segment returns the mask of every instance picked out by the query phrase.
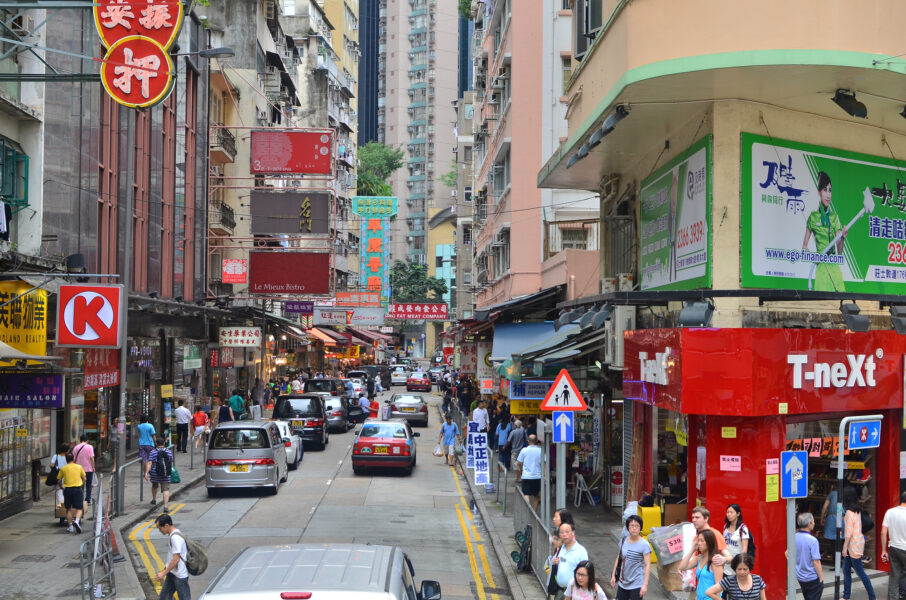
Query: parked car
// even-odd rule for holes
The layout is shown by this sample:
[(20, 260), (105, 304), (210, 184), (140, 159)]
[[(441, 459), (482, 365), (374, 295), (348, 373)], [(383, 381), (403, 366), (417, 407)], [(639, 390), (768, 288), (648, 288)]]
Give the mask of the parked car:
[(235, 487), (267, 487), (274, 494), (278, 493), (279, 484), (288, 478), (288, 469), (285, 442), (290, 438), (283, 438), (275, 422), (251, 421), (234, 421), (220, 424), (212, 431), (205, 467), (205, 483), (209, 497), (214, 495), (220, 489)]
[(445, 371), (444, 367), (432, 367), (428, 372), (431, 382), (436, 384), (439, 383), (442, 378)]
[(349, 379), (353, 386), (353, 395), (350, 397), (358, 397), (358, 394), (362, 392), (366, 392), (367, 388), (365, 379), (357, 377), (354, 377)]
[(290, 470), (296, 470), (304, 455), (304, 448), (301, 437), (297, 433), (292, 431), (289, 422), (280, 420), (282, 421), (273, 421), (277, 426), (284, 441), (287, 457), (287, 465)]
[(341, 379), (328, 378), (322, 379), (309, 379), (304, 382), (303, 387), (303, 393), (320, 393), (328, 396), (339, 397), (343, 397), (347, 396), (345, 385)]
[(320, 394), (303, 394), (284, 394), (277, 398), (272, 415), (272, 419), (288, 421), (292, 430), (298, 433), (303, 441), (313, 443), (322, 451), (329, 441), (329, 437), (326, 411), (324, 406), (325, 398)]
[(398, 468), (403, 469), (406, 474), (410, 474), (416, 465), (416, 446), (414, 438), (419, 437), (419, 433), (413, 432), (408, 422), (403, 419), (395, 419), (384, 421), (373, 419), (368, 419), (357, 432), (352, 451), (352, 465), (354, 473), (361, 474), (365, 468), (379, 467)]
[(423, 372), (413, 372), (407, 377), (406, 386), (407, 391), (421, 390), (427, 392), (431, 392), (431, 382), (427, 374)]
[(328, 428), (332, 431), (339, 431), (343, 433), (348, 431), (350, 424), (348, 413), (347, 400), (342, 398), (327, 397), (324, 402), (327, 418)]
[(208, 584), (201, 596), (201, 600), (233, 600), (238, 597), (247, 600), (268, 600), (276, 598), (309, 598), (321, 600), (336, 600), (350, 598), (358, 600), (441, 600), (441, 587), (437, 581), (423, 580), (419, 590), (415, 589), (414, 578), (415, 574), (410, 560), (399, 546), (324, 543), (320, 544), (287, 544), (245, 547), (222, 568)]
[[(386, 365), (362, 365), (356, 373), (360, 372), (370, 377), (380, 377), (382, 387), (386, 390), (392, 385), (391, 376), (391, 369)], [(347, 375), (351, 377), (354, 375)]]
[(402, 418), (414, 425), (428, 426), (429, 413), (427, 404), (421, 395), (406, 393), (396, 393), (387, 401), (390, 405), (390, 418)]
[(402, 365), (391, 365), (391, 385), (405, 385), (407, 381), (409, 374), (408, 368)]

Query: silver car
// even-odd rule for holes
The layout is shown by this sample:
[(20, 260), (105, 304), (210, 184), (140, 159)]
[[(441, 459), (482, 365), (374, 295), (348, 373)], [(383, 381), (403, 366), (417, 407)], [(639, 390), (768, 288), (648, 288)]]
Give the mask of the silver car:
[(399, 365), (393, 365), (390, 367), (391, 371), (391, 385), (406, 385), (409, 375), (409, 370), (405, 366)]
[(326, 544), (286, 544), (267, 546), (246, 547), (219, 571), (200, 596), (201, 600), (228, 600), (268, 600), (278, 598), (309, 598), (320, 600), (412, 600), (441, 600), (441, 588), (437, 581), (422, 580), (420, 588), (416, 590), (412, 563), (400, 547), (365, 544)]
[(349, 421), (348, 410), (344, 398), (328, 397), (324, 401), (324, 405), (327, 416), (328, 427), (332, 430), (346, 433), (349, 428)]
[(211, 433), (205, 469), (205, 483), (209, 496), (214, 496), (219, 489), (238, 487), (266, 487), (273, 495), (278, 492), (279, 484), (288, 478), (288, 469), (285, 442), (276, 423), (259, 421), (234, 421), (220, 424)]
[(400, 418), (404, 419), (413, 425), (428, 426), (429, 413), (427, 404), (421, 395), (410, 393), (395, 393), (386, 402), (390, 404), (390, 418)]
[(301, 437), (292, 431), (289, 422), (285, 421), (274, 421), (278, 428), (283, 439), (287, 455), (287, 465), (290, 470), (296, 470), (304, 455), (304, 449)]

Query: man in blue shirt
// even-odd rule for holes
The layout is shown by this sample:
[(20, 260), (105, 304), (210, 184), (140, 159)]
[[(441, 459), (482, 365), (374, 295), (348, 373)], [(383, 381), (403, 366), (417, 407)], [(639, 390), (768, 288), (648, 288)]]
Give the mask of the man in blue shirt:
[(143, 413), (140, 417), (140, 423), (137, 427), (139, 438), (138, 442), (139, 446), (139, 457), (144, 471), (146, 461), (148, 462), (150, 454), (155, 445), (154, 437), (156, 433), (154, 426), (148, 422), (148, 416)]
[(811, 533), (814, 528), (815, 523), (813, 515), (807, 511), (797, 516), (797, 530), (795, 535), (796, 557), (796, 575), (803, 594), (804, 600), (820, 600), (823, 590), (823, 577), (820, 552), (818, 540)]
[(451, 466), (455, 465), (455, 445), (460, 438), (460, 431), (457, 424), (452, 421), (452, 416), (448, 413), (445, 417), (445, 422), (441, 425), (438, 443), (442, 445), (446, 463)]
[(588, 560), (587, 550), (575, 538), (575, 525), (564, 521), (559, 528), (559, 535), (562, 544), (557, 554), (552, 560), (552, 564), (558, 564), (556, 576), (557, 583), (561, 590), (558, 594), (558, 598), (563, 598), (562, 593), (573, 579), (575, 570), (579, 562)]
[(508, 449), (507, 444), (512, 427), (508, 419), (498, 423), (495, 431), (498, 453), (498, 462), (502, 464), (505, 468), (509, 468), (511, 459), (511, 451)]

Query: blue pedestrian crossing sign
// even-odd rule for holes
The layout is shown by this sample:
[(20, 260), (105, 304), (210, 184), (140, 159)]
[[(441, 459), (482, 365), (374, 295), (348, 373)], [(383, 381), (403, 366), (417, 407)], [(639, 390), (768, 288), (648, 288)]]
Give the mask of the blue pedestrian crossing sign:
[(574, 443), (574, 421), (573, 412), (561, 411), (556, 411), (552, 413), (553, 423), (553, 441), (556, 443)]
[(881, 420), (873, 421), (853, 422), (849, 424), (848, 449), (851, 450), (879, 447), (881, 436)]
[(802, 498), (808, 496), (808, 481), (807, 477), (808, 469), (808, 452), (804, 451), (786, 451), (781, 453), (780, 475), (781, 477), (781, 497), (785, 499), (798, 498)]

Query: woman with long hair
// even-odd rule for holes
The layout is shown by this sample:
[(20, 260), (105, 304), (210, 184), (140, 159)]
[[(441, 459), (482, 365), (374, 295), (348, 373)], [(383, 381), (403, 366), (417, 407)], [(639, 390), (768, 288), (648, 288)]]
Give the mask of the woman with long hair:
[(747, 554), (751, 536), (747, 526), (743, 522), (742, 510), (738, 504), (730, 504), (727, 508), (723, 535), (728, 549), (732, 556), (736, 556), (742, 553)]
[(711, 600), (720, 600), (721, 592), (726, 592), (728, 600), (765, 600), (765, 585), (761, 577), (752, 573), (754, 565), (754, 559), (747, 554), (743, 553), (735, 556), (730, 564), (734, 574), (729, 575), (708, 589), (706, 593)]
[(567, 587), (564, 596), (565, 599), (578, 600), (607, 600), (606, 596), (600, 585), (596, 583), (594, 564), (589, 560), (579, 561), (574, 572), (574, 578)]
[(844, 578), (843, 599), (849, 600), (851, 591), (852, 579), (851, 570), (854, 570), (861, 580), (866, 590), (869, 600), (876, 600), (876, 595), (870, 580), (865, 572), (862, 561), (865, 545), (865, 538), (862, 532), (861, 515), (861, 506), (859, 502), (857, 493), (854, 487), (850, 486), (843, 489), (842, 500), (844, 512), (843, 534), (844, 538), (842, 552), (843, 561), (842, 566)]
[(706, 600), (708, 590), (716, 584), (723, 577), (723, 565), (714, 565), (712, 561), (713, 557), (718, 554), (716, 536), (710, 529), (706, 529), (698, 534), (692, 549), (682, 560), (678, 566), (678, 570), (695, 569), (697, 582), (696, 591), (697, 600)]

